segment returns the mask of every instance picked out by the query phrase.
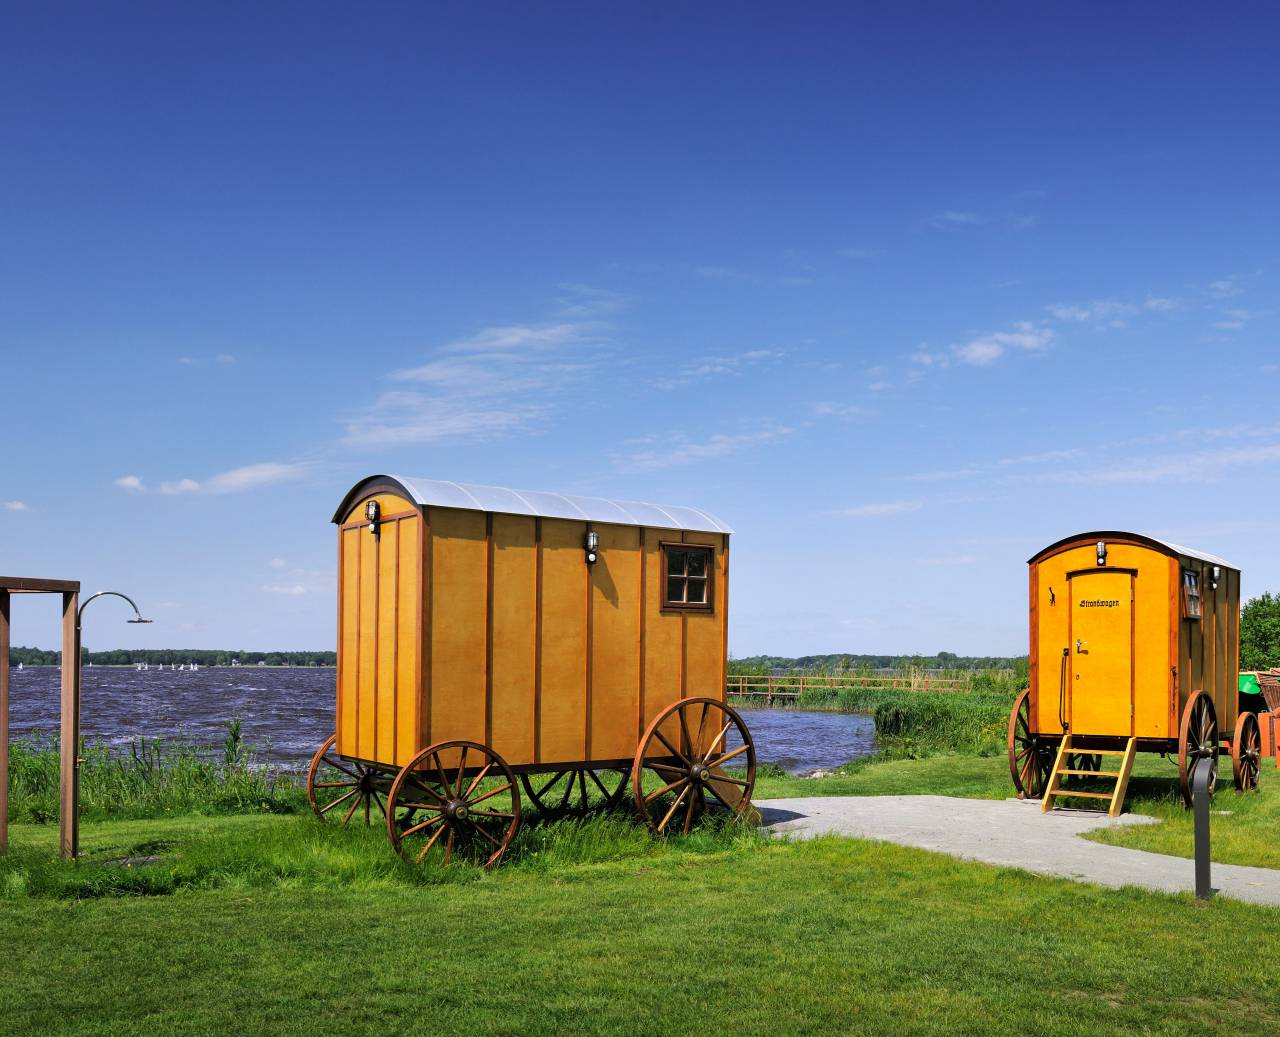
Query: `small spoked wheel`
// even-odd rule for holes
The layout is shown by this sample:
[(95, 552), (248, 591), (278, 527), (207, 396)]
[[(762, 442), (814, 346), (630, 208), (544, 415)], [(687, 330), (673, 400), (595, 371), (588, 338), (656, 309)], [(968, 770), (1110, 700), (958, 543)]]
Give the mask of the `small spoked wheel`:
[(570, 768), (546, 774), (521, 774), (520, 779), (526, 795), (543, 819), (554, 819), (583, 814), (596, 809), (608, 811), (616, 808), (625, 796), (630, 776), (630, 768), (621, 769)]
[(1008, 757), (1012, 781), (1021, 799), (1038, 799), (1042, 797), (1054, 762), (1055, 748), (1034, 731), (1032, 723), (1029, 689), (1024, 689), (1017, 698), (1011, 710), (1007, 738)]
[(388, 796), (387, 827), (391, 844), (404, 859), (419, 862), (429, 859), (445, 865), (458, 858), (490, 869), (499, 862), (515, 835), (520, 819), (520, 798), (514, 774), (503, 759), (489, 747), (473, 742), (458, 740), (434, 744), (421, 752), (397, 774)]
[[(680, 700), (658, 713), (641, 739), (632, 771), (632, 791), (638, 813), (656, 834), (666, 834), (678, 830), (687, 836), (696, 820), (713, 808), (722, 808), (735, 817), (748, 810), (755, 777), (755, 751), (748, 729), (737, 711), (717, 699), (699, 697)], [(742, 775), (725, 773), (723, 766), (746, 767)]]
[(1256, 714), (1249, 712), (1242, 712), (1238, 718), (1232, 743), (1232, 760), (1235, 788), (1239, 791), (1255, 791), (1258, 785), (1261, 757), (1261, 736), (1259, 723)]
[(1192, 780), (1197, 763), (1206, 759), (1210, 765), (1209, 792), (1212, 797), (1216, 784), (1218, 755), (1220, 743), (1216, 711), (1212, 700), (1202, 691), (1195, 691), (1184, 709), (1180, 728), (1178, 762), (1179, 772), (1179, 790), (1185, 806), (1190, 809), (1193, 805), (1192, 792)]
[(385, 817), (386, 811), (383, 793), (385, 786), (379, 784), (380, 773), (360, 763), (339, 757), (335, 751), (336, 739), (334, 734), (323, 744), (313, 757), (307, 773), (307, 798), (313, 813), (321, 819), (339, 818), (343, 827), (347, 826), (354, 816), (362, 816), (365, 824), (369, 825), (375, 804), (380, 815)]

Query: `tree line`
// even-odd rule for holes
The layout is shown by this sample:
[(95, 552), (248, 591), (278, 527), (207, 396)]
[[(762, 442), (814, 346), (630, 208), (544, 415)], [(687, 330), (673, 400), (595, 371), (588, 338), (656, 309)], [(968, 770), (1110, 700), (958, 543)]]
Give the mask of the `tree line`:
[[(140, 664), (155, 665), (170, 665), (229, 666), (233, 665), (254, 666), (261, 662), (268, 666), (288, 666), (319, 667), (336, 665), (336, 651), (280, 651), (270, 652), (200, 649), (120, 649), (93, 652), (82, 648), (82, 663), (104, 666), (116, 665), (123, 666)], [(26, 666), (61, 665), (61, 651), (22, 647), (10, 647), (10, 665), (22, 664)]]

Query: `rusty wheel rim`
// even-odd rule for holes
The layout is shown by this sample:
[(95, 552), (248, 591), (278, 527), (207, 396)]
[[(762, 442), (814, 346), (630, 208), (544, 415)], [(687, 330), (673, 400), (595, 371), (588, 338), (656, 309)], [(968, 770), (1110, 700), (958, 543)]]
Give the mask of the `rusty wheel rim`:
[(336, 739), (334, 734), (323, 744), (313, 757), (307, 773), (307, 798), (312, 811), (321, 820), (340, 818), (341, 827), (346, 827), (354, 817), (361, 817), (366, 826), (371, 823), (375, 805), (380, 816), (386, 817), (386, 806), (378, 779), (378, 773), (367, 766), (339, 757), (335, 751)]
[(1236, 726), (1232, 746), (1232, 756), (1233, 776), (1236, 790), (1244, 792), (1257, 790), (1258, 785), (1261, 757), (1261, 741), (1260, 728), (1256, 715), (1249, 712), (1240, 714)]
[(616, 809), (625, 796), (630, 778), (630, 768), (621, 769), (571, 768), (548, 773), (520, 774), (520, 780), (526, 796), (533, 803), (541, 818), (551, 820), (572, 816), (584, 815), (594, 810), (608, 811)]
[[(722, 808), (732, 816), (740, 816), (749, 808), (756, 767), (754, 746), (748, 729), (737, 711), (717, 699), (699, 697), (680, 700), (663, 710), (651, 723), (640, 743), (632, 770), (633, 800), (640, 816), (655, 834), (667, 835), (676, 830), (687, 836), (697, 820), (713, 809)], [(743, 760), (746, 773), (741, 777), (723, 772), (724, 765)], [(658, 787), (646, 790), (644, 780), (646, 770), (653, 775)], [(737, 788), (737, 802), (731, 802), (732, 797), (725, 785)], [(739, 744), (730, 750), (731, 735)]]
[(1196, 691), (1192, 696), (1184, 709), (1180, 727), (1178, 760), (1179, 774), (1179, 791), (1184, 804), (1189, 809), (1192, 805), (1191, 780), (1196, 763), (1202, 759), (1209, 759), (1211, 763), (1209, 789), (1211, 797), (1216, 786), (1217, 770), (1217, 758), (1220, 746), (1216, 714), (1212, 700), (1202, 691)]
[(1028, 799), (1040, 798), (1052, 766), (1054, 752), (1053, 747), (1032, 730), (1029, 689), (1024, 689), (1017, 698), (1011, 710), (1007, 738), (1008, 757), (1012, 781), (1020, 798)]
[(498, 864), (514, 837), (520, 821), (520, 797), (515, 776), (499, 754), (478, 743), (456, 740), (429, 745), (398, 773), (388, 796), (387, 829), (391, 844), (402, 857), (417, 864), (430, 860), (444, 866), (461, 859), (490, 869)]

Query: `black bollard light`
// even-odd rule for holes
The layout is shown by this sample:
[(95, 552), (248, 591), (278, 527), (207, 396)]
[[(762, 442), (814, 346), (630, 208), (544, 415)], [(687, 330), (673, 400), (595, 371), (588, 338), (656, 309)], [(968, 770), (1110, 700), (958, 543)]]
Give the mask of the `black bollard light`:
[(1215, 892), (1211, 886), (1210, 869), (1210, 807), (1211, 801), (1210, 784), (1215, 762), (1210, 756), (1197, 761), (1192, 776), (1192, 792), (1194, 815), (1194, 846), (1196, 898), (1203, 900), (1209, 900)]

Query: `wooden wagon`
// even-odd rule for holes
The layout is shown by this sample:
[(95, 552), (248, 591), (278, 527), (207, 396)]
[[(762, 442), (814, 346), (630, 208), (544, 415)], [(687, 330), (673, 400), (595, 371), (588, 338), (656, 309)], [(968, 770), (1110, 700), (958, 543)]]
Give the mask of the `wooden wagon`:
[(466, 857), (491, 867), (498, 862), (518, 829), (524, 795), (545, 816), (630, 801), (655, 832), (684, 831), (709, 810), (744, 811), (754, 784), (755, 752), (745, 723), (725, 702), (729, 527), (698, 509), (379, 475), (361, 480), (345, 497), (332, 520), (339, 526), (338, 643), (336, 732), (315, 754), (308, 775), (308, 796), (316, 815), (341, 821), (383, 819), (396, 851), (416, 859)]
[[(1177, 754), (1179, 788), (1184, 802), (1190, 806), (1192, 770), (1204, 758), (1215, 768), (1220, 747), (1230, 750), (1237, 789), (1256, 789), (1260, 759), (1260, 733), (1256, 715), (1237, 708), (1240, 571), (1221, 558), (1138, 534), (1109, 531), (1084, 533), (1055, 542), (1030, 558), (1030, 682), (1013, 705), (1008, 726), (1008, 751), (1012, 780), (1021, 796), (1042, 798), (1047, 810), (1058, 796), (1091, 797), (1109, 801), (1110, 813), (1119, 813), (1136, 751)], [(1091, 778), (1115, 782), (1107, 791), (1098, 791)], [(1106, 756), (1119, 760), (1117, 769), (1100, 769)]]

